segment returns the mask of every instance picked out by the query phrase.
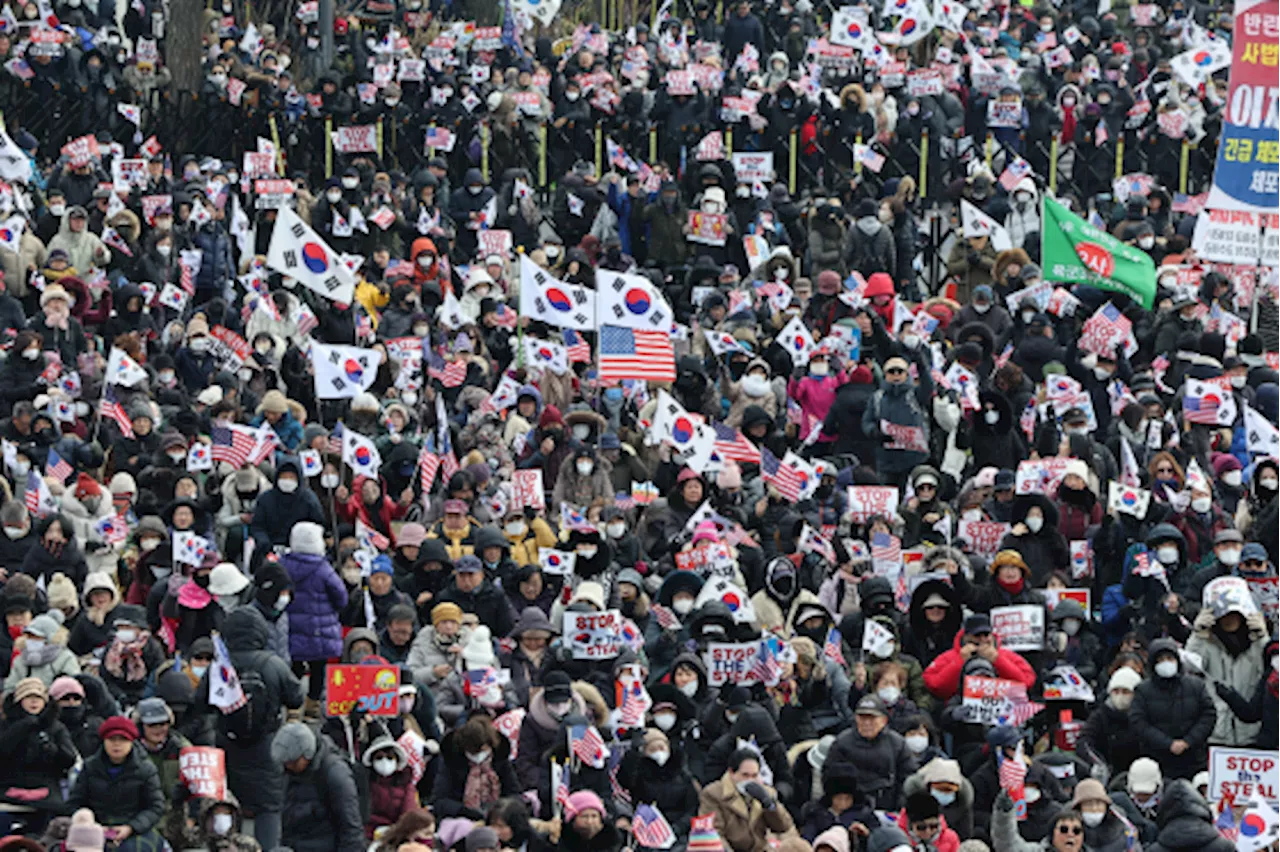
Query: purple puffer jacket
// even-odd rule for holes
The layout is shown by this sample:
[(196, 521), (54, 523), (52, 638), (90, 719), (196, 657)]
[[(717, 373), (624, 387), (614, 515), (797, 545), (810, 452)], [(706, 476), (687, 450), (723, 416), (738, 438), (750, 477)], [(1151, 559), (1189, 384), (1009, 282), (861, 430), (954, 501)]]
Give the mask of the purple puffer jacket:
[(345, 585), (324, 556), (292, 553), (287, 553), (280, 560), (295, 587), (292, 600), (287, 610), (290, 628), (289, 640), (292, 659), (296, 661), (318, 661), (339, 657), (342, 652), (342, 630), (338, 614), (346, 606), (348, 597)]

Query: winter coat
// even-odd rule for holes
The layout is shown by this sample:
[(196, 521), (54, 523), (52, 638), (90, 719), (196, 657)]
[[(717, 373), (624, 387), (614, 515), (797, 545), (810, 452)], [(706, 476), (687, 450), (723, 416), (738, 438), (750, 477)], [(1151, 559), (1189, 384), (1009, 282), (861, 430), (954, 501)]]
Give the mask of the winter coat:
[[(4, 690), (7, 694), (12, 691), (19, 681), (26, 677), (37, 677), (47, 687), (59, 676), (75, 676), (81, 674), (81, 668), (77, 657), (64, 646), (46, 645), (38, 663), (31, 663), (25, 650), (20, 652), (13, 658), (9, 674), (4, 683)], [(65, 630), (62, 637), (59, 641), (65, 641)]]
[(43, 810), (59, 811), (62, 806), (61, 784), (79, 757), (69, 731), (59, 719), (59, 709), (56, 702), (50, 700), (40, 714), (34, 715), (27, 713), (9, 695), (4, 702), (4, 721), (0, 731), (0, 789), (45, 790), (47, 795), (34, 799), (9, 797), (0, 791), (0, 800), (24, 804)]
[[(549, 789), (549, 773), (547, 756), (565, 737), (561, 725), (548, 711), (544, 694), (540, 692), (529, 701), (528, 711), (521, 726), (517, 756), (514, 765), (520, 789)], [(573, 708), (570, 714), (585, 715), (587, 706), (583, 698), (575, 691), (572, 697)]]
[(451, 602), (456, 604), (466, 613), (476, 614), (481, 624), (487, 625), (493, 635), (501, 637), (507, 636), (515, 623), (515, 615), (508, 600), (501, 590), (488, 579), (484, 579), (480, 586), (470, 592), (462, 592), (454, 583), (444, 589), (438, 597), (437, 602)]
[(281, 472), (291, 470), (299, 477), (300, 483), (297, 491), (287, 495), (275, 488), (260, 494), (255, 504), (250, 530), (259, 552), (269, 552), (273, 545), (288, 546), (291, 529), (300, 522), (309, 521), (325, 526), (326, 517), (318, 498), (307, 486), (296, 461), (290, 457), (278, 463), (277, 480)]
[(916, 760), (900, 734), (886, 726), (875, 739), (869, 740), (861, 736), (854, 727), (839, 733), (831, 746), (823, 770), (824, 775), (830, 775), (856, 778), (858, 791), (872, 800), (876, 808), (893, 811), (902, 807), (902, 782), (917, 770)]
[(352, 769), (328, 737), (321, 735), (317, 737), (317, 751), (307, 767), (301, 774), (287, 776), (282, 816), (281, 835), (295, 852), (357, 852), (367, 847), (365, 838), (357, 788)]
[(1078, 751), (1101, 759), (1113, 767), (1128, 767), (1133, 760), (1146, 754), (1139, 742), (1139, 735), (1132, 726), (1130, 711), (1119, 711), (1107, 701), (1096, 707), (1089, 715)]
[[(950, 699), (959, 689), (961, 673), (965, 662), (960, 652), (964, 633), (962, 628), (956, 632), (951, 649), (937, 657), (924, 672), (925, 684), (932, 694), (942, 700)], [(1014, 652), (1000, 648), (998, 637), (992, 636), (998, 650), (994, 665), (997, 678), (1014, 680), (1023, 683), (1029, 690), (1036, 681), (1036, 673), (1024, 658)]]
[(1234, 842), (1220, 835), (1214, 825), (1214, 812), (1191, 784), (1184, 781), (1166, 781), (1157, 813), (1159, 829), (1156, 843), (1146, 847), (1146, 852), (1231, 852), (1236, 848)]
[[(447, 652), (436, 640), (436, 633), (433, 627), (424, 626), (414, 638), (409, 654), (407, 665), (413, 672), (415, 684), (424, 685), (431, 689), (442, 697), (446, 694), (447, 681), (459, 682), (460, 676), (458, 669), (459, 656)], [(470, 638), (470, 628), (463, 627), (457, 637), (457, 647), (465, 647)], [(448, 665), (451, 671), (442, 678), (435, 675), (433, 669), (439, 665)]]
[[(1190, 778), (1204, 766), (1207, 758), (1207, 743), (1217, 724), (1217, 709), (1203, 679), (1187, 673), (1179, 661), (1179, 673), (1172, 678), (1154, 677), (1138, 685), (1130, 711), (1131, 725), (1138, 733), (1144, 752), (1159, 762), (1165, 777)], [(1190, 747), (1180, 755), (1175, 755), (1169, 750), (1173, 740), (1184, 740)], [(1172, 640), (1156, 640), (1150, 650), (1150, 657), (1155, 658), (1158, 647), (1173, 648)]]
[[(795, 832), (795, 826), (788, 810), (780, 805), (767, 810), (757, 801), (738, 792), (730, 774), (726, 772), (723, 777), (703, 788), (699, 795), (699, 814), (715, 814), (714, 825), (726, 847), (733, 852), (764, 852), (769, 849), (768, 834), (783, 835)], [(777, 793), (772, 789), (765, 787), (769, 794), (777, 801)]]
[(875, 452), (876, 469), (887, 481), (928, 460), (928, 453), (920, 450), (890, 449), (888, 437), (881, 432), (881, 420), (898, 425), (921, 429), (923, 446), (928, 446), (931, 421), (925, 406), (932, 395), (932, 382), (922, 370), (918, 385), (908, 380), (898, 384), (883, 384), (873, 395), (863, 414), (862, 432), (881, 441)]
[(370, 778), (370, 807), (371, 819), (366, 828), (366, 835), (370, 840), (377, 828), (393, 825), (402, 816), (420, 806), (417, 791), (413, 783), (413, 772), (406, 767), (385, 778), (372, 774)]
[(678, 747), (672, 748), (667, 763), (662, 766), (642, 754), (642, 749), (633, 747), (627, 751), (622, 760), (618, 772), (619, 783), (630, 793), (632, 802), (655, 804), (679, 837), (687, 836), (691, 818), (699, 814), (698, 792), (693, 778), (685, 764), (684, 756)]
[[(908, 615), (911, 629), (904, 632), (904, 651), (917, 659), (926, 669), (941, 655), (953, 646), (956, 633), (960, 629), (963, 617), (958, 594), (951, 584), (941, 580), (929, 580), (922, 583), (912, 594)], [(941, 595), (950, 602), (946, 617), (936, 626), (926, 619), (922, 604), (933, 594)]]
[[(439, 767), (431, 797), (433, 811), (438, 818), (461, 817), (474, 820), (485, 818), (485, 813), (466, 808), (463, 803), (463, 794), (472, 763), (456, 740), (455, 732), (446, 735), (441, 743)], [(502, 797), (518, 796), (523, 789), (530, 789), (519, 784), (510, 757), (510, 743), (504, 735), (494, 748), (490, 762), (499, 779)]]
[(67, 805), (70, 810), (86, 807), (93, 811), (97, 821), (104, 826), (129, 826), (135, 836), (144, 834), (157, 827), (164, 814), (166, 806), (159, 775), (153, 763), (142, 753), (142, 749), (135, 744), (116, 772), (108, 771), (115, 768), (102, 750), (86, 760), (79, 776), (68, 798)]
[[(1240, 653), (1232, 654), (1215, 627), (1203, 628), (1197, 626), (1186, 645), (1186, 650), (1200, 655), (1202, 659), (1201, 668), (1207, 680), (1213, 684), (1223, 684), (1242, 694), (1250, 694), (1267, 672), (1268, 661), (1263, 653), (1269, 639), (1265, 623), (1259, 616), (1259, 629), (1253, 630), (1245, 623), (1239, 628), (1247, 633), (1248, 643)], [(1209, 690), (1216, 709), (1217, 721), (1209, 742), (1219, 745), (1247, 747), (1259, 734), (1262, 725), (1239, 720), (1213, 686)]]
[[(269, 697), (268, 705), (283, 709), (296, 709), (302, 707), (305, 695), (300, 682), (292, 673), (288, 664), (268, 651), (269, 629), (265, 620), (252, 608), (241, 608), (230, 613), (224, 623), (222, 635), (232, 662), (239, 669), (252, 669), (260, 674)], [(271, 759), (271, 744), (275, 732), (280, 726), (278, 722), (269, 726), (262, 737), (252, 743), (227, 738), (219, 726), (215, 744), (224, 750), (230, 790), (254, 812), (279, 811), (284, 801), (285, 779), (282, 766)], [(193, 706), (198, 713), (216, 712), (208, 702), (209, 682), (207, 673), (197, 687)]]
[(348, 597), (347, 588), (324, 556), (290, 552), (281, 558), (280, 564), (288, 573), (294, 587), (293, 596), (287, 611), (290, 619), (290, 653), (293, 660), (306, 661), (324, 660), (340, 655), (342, 648), (342, 631), (338, 614), (347, 605)]

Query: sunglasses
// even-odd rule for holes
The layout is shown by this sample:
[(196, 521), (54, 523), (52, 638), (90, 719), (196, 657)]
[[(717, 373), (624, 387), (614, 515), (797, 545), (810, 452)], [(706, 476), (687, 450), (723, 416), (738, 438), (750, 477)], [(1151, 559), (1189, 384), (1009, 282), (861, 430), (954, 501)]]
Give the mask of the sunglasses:
[(891, 368), (885, 371), (885, 375), (901, 375), (907, 372), (905, 369), (894, 367), (896, 368)]
[(81, 696), (75, 695), (66, 695), (57, 699), (58, 704), (63, 705), (78, 705), (82, 704), (84, 700)]
[(1169, 467), (1160, 467), (1155, 469), (1155, 474), (1170, 474), (1174, 473), (1173, 468)]
[(1083, 827), (1079, 825), (1057, 825), (1057, 833), (1069, 835), (1079, 835), (1083, 834)]
[(928, 821), (915, 822), (911, 823), (911, 828), (916, 831), (936, 832), (940, 827), (940, 821), (936, 820), (926, 820)]

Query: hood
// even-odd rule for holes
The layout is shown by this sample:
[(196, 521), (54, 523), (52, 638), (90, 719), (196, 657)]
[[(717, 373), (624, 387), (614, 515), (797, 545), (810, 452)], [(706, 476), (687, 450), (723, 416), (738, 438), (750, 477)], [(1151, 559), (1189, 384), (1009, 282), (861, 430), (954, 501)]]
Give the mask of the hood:
[(543, 399), (539, 389), (535, 386), (531, 384), (526, 384), (521, 386), (518, 392), (517, 399), (527, 396), (535, 400), (535, 411), (534, 415), (536, 418), (541, 411), (543, 406)]
[(233, 811), (233, 833), (239, 832), (241, 828), (241, 810), (237, 799), (228, 788), (222, 798), (204, 797), (200, 799), (199, 816), (199, 822), (202, 831), (209, 832), (208, 819), (215, 807), (222, 806), (229, 806)]
[(1041, 494), (1025, 494), (1015, 497), (1012, 513), (1012, 523), (1016, 524), (1025, 521), (1028, 511), (1033, 507), (1039, 507), (1042, 511), (1045, 522), (1040, 534), (1046, 534), (1057, 527), (1059, 518), (1057, 509), (1049, 499)]
[(221, 634), (229, 651), (255, 651), (267, 649), (270, 639), (270, 629), (265, 619), (254, 607), (240, 607), (229, 613), (223, 621)]
[(914, 849), (908, 836), (899, 828), (895, 826), (887, 826), (875, 829), (871, 834), (867, 842), (866, 848), (867, 852), (890, 852), (901, 846)]
[(950, 583), (939, 579), (924, 581), (912, 592), (908, 615), (911, 629), (915, 633), (925, 633), (927, 621), (923, 609), (923, 603), (935, 594), (942, 595), (950, 604), (947, 615), (939, 627), (943, 635), (950, 635), (960, 629), (963, 619), (958, 593)]
[(772, 717), (766, 709), (757, 704), (749, 703), (743, 709), (739, 717), (730, 728), (729, 733), (734, 736), (745, 740), (754, 737), (757, 744), (762, 751), (774, 744), (782, 742), (781, 736)]
[(836, 825), (817, 836), (812, 843), (812, 848), (816, 850), (819, 845), (825, 845), (838, 852), (850, 852), (849, 831), (842, 825)]
[(1053, 608), (1052, 615), (1052, 622), (1060, 622), (1069, 618), (1074, 618), (1083, 622), (1088, 620), (1083, 607), (1076, 599), (1063, 599)]
[(372, 630), (367, 628), (353, 628), (343, 639), (342, 661), (346, 663), (354, 662), (350, 659), (350, 650), (353, 644), (357, 641), (363, 640), (371, 643), (376, 653), (379, 643), (376, 633)]
[(280, 475), (286, 472), (292, 472), (297, 476), (300, 482), (304, 480), (300, 466), (296, 458), (289, 456), (285, 456), (280, 462), (274, 477), (273, 482), (278, 482)]
[(1167, 540), (1175, 540), (1181, 552), (1185, 554), (1186, 548), (1185, 538), (1178, 528), (1168, 523), (1160, 523), (1151, 528), (1143, 542), (1149, 547), (1153, 547), (1156, 542)]
[(983, 360), (990, 359), (993, 353), (995, 344), (994, 336), (990, 328), (985, 322), (975, 321), (966, 324), (960, 328), (956, 338), (957, 344), (977, 338), (979, 347), (981, 348)]
[(1210, 847), (1219, 836), (1213, 824), (1213, 811), (1188, 780), (1178, 779), (1171, 781), (1166, 781), (1157, 814), (1157, 823), (1161, 829), (1157, 839), (1164, 848), (1172, 850), (1204, 849)]
[(697, 673), (701, 685), (700, 690), (705, 689), (707, 685), (708, 679), (705, 664), (701, 657), (696, 654), (686, 652), (678, 655), (674, 660), (671, 667), (672, 671), (680, 665), (687, 665), (693, 668)]
[(1026, 191), (1031, 193), (1031, 202), (1034, 206), (1037, 196), (1037, 189), (1034, 180), (1028, 176), (1022, 178), (1016, 183), (1011, 197), (1020, 191)]

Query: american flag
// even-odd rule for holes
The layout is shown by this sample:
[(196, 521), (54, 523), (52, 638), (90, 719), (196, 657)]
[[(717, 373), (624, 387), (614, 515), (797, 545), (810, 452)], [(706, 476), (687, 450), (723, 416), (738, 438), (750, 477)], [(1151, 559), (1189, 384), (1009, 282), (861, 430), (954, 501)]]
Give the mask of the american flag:
[(605, 325), (600, 330), (600, 379), (644, 379), (650, 381), (674, 381), (676, 377), (675, 357), (670, 337), (664, 332), (633, 329)]
[(635, 498), (629, 493), (620, 492), (615, 495), (615, 501), (614, 505), (618, 508), (625, 510), (630, 510), (635, 508), (637, 504)]
[(467, 696), (478, 698), (483, 695), (493, 686), (498, 686), (498, 673), (490, 666), (478, 669), (472, 669), (465, 672), (464, 692)]
[(888, 533), (878, 532), (873, 535), (871, 545), (872, 563), (885, 563), (896, 564), (902, 561), (901, 542), (899, 538)]
[(390, 541), (387, 536), (357, 518), (355, 526), (355, 535), (360, 545), (379, 552), (383, 551), (390, 546)]
[(245, 467), (258, 444), (258, 433), (250, 428), (233, 424), (227, 427), (215, 425), (211, 427), (210, 434), (212, 449), (212, 457), (215, 463), (226, 462), (236, 468)]
[(718, 422), (712, 422), (712, 427), (715, 434), (715, 452), (722, 460), (731, 460), (739, 462), (759, 464), (761, 460), (761, 451), (754, 446), (739, 430)]
[(315, 314), (308, 306), (304, 304), (299, 307), (296, 323), (297, 330), (299, 335), (305, 336), (318, 326), (318, 319)]
[(420, 454), (418, 464), (421, 493), (425, 499), (430, 492), (441, 464), (441, 460), (439, 456), (431, 452), (429, 447), (424, 446)]
[(567, 807), (571, 790), (571, 770), (567, 762), (563, 764), (554, 761), (552, 765), (553, 773), (558, 775), (558, 783), (555, 784), (555, 799), (557, 803), (562, 809)]
[(562, 338), (570, 363), (589, 363), (592, 359), (591, 347), (577, 331), (572, 329), (563, 329)]
[(593, 725), (578, 724), (568, 727), (568, 737), (570, 753), (581, 762), (598, 769), (605, 767), (609, 756), (609, 752), (597, 728)]
[(1008, 343), (999, 355), (995, 359), (994, 365), (996, 370), (1003, 368), (1008, 362), (1013, 354), (1014, 348), (1012, 343)]
[(620, 725), (625, 728), (631, 729), (643, 727), (645, 714), (653, 703), (641, 680), (637, 679), (625, 684), (620, 684), (622, 695), (620, 706)]
[(632, 828), (637, 844), (641, 847), (653, 849), (669, 849), (674, 845), (676, 838), (670, 825), (655, 805), (640, 804), (635, 809), (632, 821)]
[(441, 475), (446, 483), (461, 468), (451, 446), (446, 452), (440, 455), (440, 471)]
[(273, 455), (281, 446), (279, 439), (274, 430), (269, 424), (264, 423), (254, 434), (255, 442), (254, 448), (250, 453), (248, 460), (250, 464), (257, 465)]
[(122, 514), (118, 514), (102, 519), (96, 524), (95, 529), (105, 542), (115, 545), (126, 541), (130, 533), (128, 519)]
[(514, 330), (518, 321), (518, 317), (516, 311), (508, 306), (504, 303), (500, 303), (495, 310), (494, 314), (496, 326), (510, 330)]
[(1218, 813), (1215, 822), (1215, 827), (1220, 835), (1234, 843), (1239, 839), (1239, 827), (1234, 816), (1232, 796), (1224, 796), (1217, 804)]
[(608, 776), (613, 797), (617, 800), (630, 804), (632, 800), (631, 794), (618, 780), (618, 774), (625, 749), (619, 748), (611, 750), (609, 760)]
[(445, 363), (437, 358), (437, 363), (428, 367), (428, 377), (434, 379), (438, 379), (445, 388), (459, 387), (466, 379), (468, 363), (464, 358), (459, 358), (453, 361)]
[(842, 666), (846, 665), (846, 661), (843, 654), (842, 647), (842, 636), (839, 630), (835, 627), (830, 627), (824, 643), (823, 652), (823, 656)]
[(804, 484), (804, 479), (796, 469), (790, 465), (781, 463), (767, 447), (760, 447), (761, 458), (760, 463), (762, 478), (768, 483), (772, 483), (787, 501), (793, 503), (799, 502)]
[(66, 479), (74, 473), (73, 467), (54, 450), (51, 448), (48, 453), (46, 465), (46, 475), (51, 476), (65, 483)]
[(1014, 758), (1005, 757), (1002, 752), (998, 752), (998, 778), (1001, 788), (1009, 793), (1015, 804), (1015, 813), (1018, 819), (1025, 819), (1027, 806), (1024, 794), (1024, 785), (1028, 770), (1024, 757), (1024, 751), (1023, 744), (1019, 741)]
[(776, 684), (781, 675), (781, 665), (773, 651), (769, 639), (765, 638), (760, 641), (758, 653), (747, 676), (767, 685)]
[(664, 629), (679, 629), (681, 626), (679, 619), (671, 609), (665, 606), (658, 604), (652, 604), (650, 610), (656, 619), (659, 626)]
[(567, 531), (594, 532), (598, 532), (597, 528), (590, 522), (581, 510), (567, 503), (561, 503), (561, 527)]
[(1016, 726), (1023, 726), (1033, 717), (1044, 709), (1046, 705), (1027, 700), (1013, 703), (1009, 719), (1009, 724)]
[(1122, 345), (1131, 332), (1132, 323), (1109, 301), (1083, 324), (1079, 344), (1084, 350), (1111, 357), (1118, 342)]
[(52, 501), (51, 495), (42, 477), (34, 469), (28, 472), (24, 498), (24, 503), (31, 517), (42, 517), (48, 514)]
[(328, 439), (325, 450), (327, 454), (340, 456), (342, 452), (344, 436), (344, 431), (342, 423), (337, 423)]
[(134, 433), (132, 424), (123, 407), (116, 397), (113, 387), (109, 384), (105, 386), (99, 408), (100, 417), (112, 420), (116, 423), (123, 436), (127, 438), (134, 438)]

